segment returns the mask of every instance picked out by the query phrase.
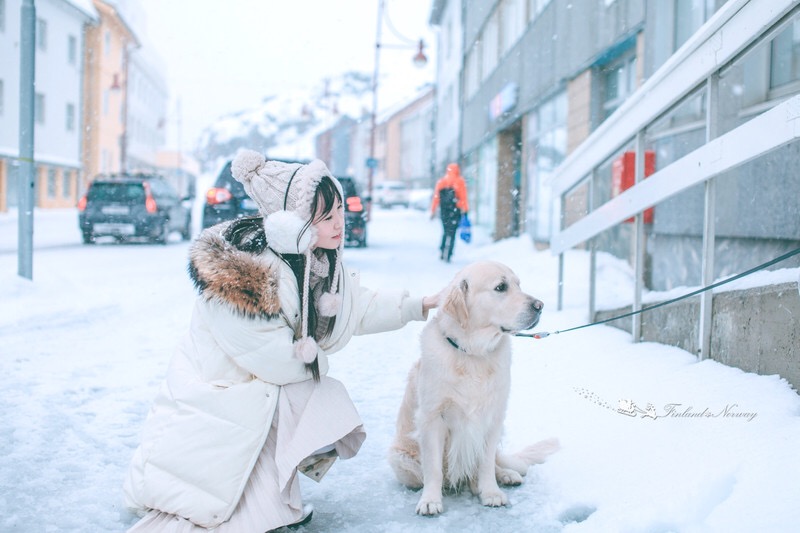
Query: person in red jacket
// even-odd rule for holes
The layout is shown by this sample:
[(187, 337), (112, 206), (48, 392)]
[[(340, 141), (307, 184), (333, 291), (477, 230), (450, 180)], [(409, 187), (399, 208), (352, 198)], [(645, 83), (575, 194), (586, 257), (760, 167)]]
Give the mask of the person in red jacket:
[(452, 163), (447, 166), (445, 175), (436, 183), (431, 206), (431, 220), (435, 216), (437, 208), (439, 208), (443, 229), (443, 234), (440, 247), (440, 259), (450, 262), (454, 247), (457, 228), (462, 217), (468, 213), (468, 204), (466, 184), (460, 173), (459, 164)]

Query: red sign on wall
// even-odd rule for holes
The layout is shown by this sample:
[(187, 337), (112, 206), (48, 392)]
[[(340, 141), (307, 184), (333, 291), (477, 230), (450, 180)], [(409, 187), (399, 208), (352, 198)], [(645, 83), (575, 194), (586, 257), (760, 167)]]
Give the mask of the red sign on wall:
[[(617, 196), (634, 185), (635, 181), (635, 170), (636, 156), (635, 152), (627, 151), (622, 154), (612, 165), (612, 189), (611, 194), (612, 198)], [(655, 155), (654, 151), (645, 151), (644, 178), (654, 173), (655, 169)], [(644, 211), (644, 224), (652, 224), (654, 219), (654, 208), (650, 207)], [(633, 217), (624, 221), (629, 223), (634, 221)]]

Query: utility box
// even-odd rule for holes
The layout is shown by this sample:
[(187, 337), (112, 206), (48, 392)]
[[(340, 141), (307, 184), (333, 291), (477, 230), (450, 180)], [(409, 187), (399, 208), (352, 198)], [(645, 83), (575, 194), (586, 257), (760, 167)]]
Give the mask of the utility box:
[[(611, 196), (612, 198), (617, 196), (634, 185), (635, 181), (635, 174), (636, 154), (632, 151), (626, 151), (617, 159), (612, 163), (612, 187)], [(644, 176), (645, 178), (654, 173), (655, 169), (655, 152), (649, 149), (645, 154)], [(644, 210), (644, 224), (652, 224), (654, 217), (654, 207)], [(634, 218), (629, 218), (623, 222), (629, 223), (633, 222)]]

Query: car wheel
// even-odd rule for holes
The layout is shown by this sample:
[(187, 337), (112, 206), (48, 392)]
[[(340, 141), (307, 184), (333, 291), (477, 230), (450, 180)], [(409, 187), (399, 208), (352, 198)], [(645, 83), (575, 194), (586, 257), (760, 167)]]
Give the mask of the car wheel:
[(167, 229), (168, 225), (168, 221), (163, 221), (160, 225), (157, 232), (151, 239), (152, 242), (159, 244), (166, 244), (167, 240), (168, 233)]
[(188, 217), (185, 225), (181, 233), (182, 240), (187, 241), (191, 239), (191, 217)]
[(93, 235), (92, 235), (91, 231), (83, 231), (82, 234), (82, 239), (84, 244), (95, 244), (95, 240)]

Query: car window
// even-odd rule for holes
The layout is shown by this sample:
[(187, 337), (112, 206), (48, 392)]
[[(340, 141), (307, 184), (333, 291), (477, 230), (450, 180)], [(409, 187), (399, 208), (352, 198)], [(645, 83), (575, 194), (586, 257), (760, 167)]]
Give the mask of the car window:
[(337, 178), (341, 185), (345, 198), (354, 196), (358, 196), (358, 193), (355, 184), (353, 180), (349, 178)]
[(93, 201), (114, 201), (119, 202), (132, 201), (143, 201), (145, 196), (144, 188), (141, 183), (102, 183), (94, 182), (90, 188), (88, 194), (88, 200)]
[(220, 173), (215, 183), (215, 187), (220, 188), (224, 188), (230, 191), (233, 196), (238, 197), (246, 196), (246, 193), (243, 184), (239, 182), (232, 176), (231, 169), (231, 164), (229, 161)]
[(148, 181), (149, 185), (150, 185), (151, 191), (154, 196), (175, 198), (177, 195), (164, 181), (153, 179)]

